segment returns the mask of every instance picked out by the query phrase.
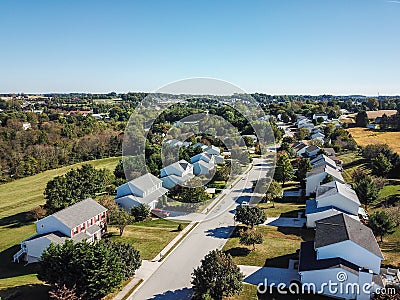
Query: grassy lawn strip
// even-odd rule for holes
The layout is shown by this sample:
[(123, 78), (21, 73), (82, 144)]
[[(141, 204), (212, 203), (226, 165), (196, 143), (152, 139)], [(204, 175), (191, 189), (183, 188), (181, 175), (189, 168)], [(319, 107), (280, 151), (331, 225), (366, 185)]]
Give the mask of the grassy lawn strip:
[[(118, 241), (131, 244), (140, 251), (141, 258), (147, 260), (153, 259), (173, 238), (179, 234), (177, 228), (179, 223), (173, 221), (162, 219), (155, 219), (155, 220), (144, 222), (139, 222), (132, 225), (128, 225), (125, 229), (123, 235), (119, 237), (119, 230), (113, 226), (109, 226), (108, 230), (111, 236), (110, 239), (114, 241)], [(185, 228), (189, 223), (180, 222)]]
[(267, 218), (268, 217), (282, 217), (297, 218), (298, 214), (298, 212), (304, 212), (305, 210), (305, 204), (291, 203), (284, 203), (276, 202), (274, 203), (259, 203), (257, 206), (263, 210)]
[(312, 240), (314, 239), (314, 231), (310, 229), (295, 228), (266, 226), (258, 226), (257, 230), (261, 231), (264, 237), (264, 242), (260, 245), (256, 245), (257, 251), (249, 251), (250, 247), (240, 245), (238, 234), (240, 228), (246, 228), (240, 225), (236, 227), (232, 235), (222, 250), (232, 255), (236, 264), (243, 265), (263, 266), (287, 268), (288, 266), (289, 258), (296, 258), (296, 252), (300, 247), (300, 242)]
[(128, 298), (133, 292), (134, 291), (138, 288), (143, 281), (143, 279), (140, 279), (138, 283), (133, 286), (129, 291), (122, 299), (123, 300), (129, 299)]

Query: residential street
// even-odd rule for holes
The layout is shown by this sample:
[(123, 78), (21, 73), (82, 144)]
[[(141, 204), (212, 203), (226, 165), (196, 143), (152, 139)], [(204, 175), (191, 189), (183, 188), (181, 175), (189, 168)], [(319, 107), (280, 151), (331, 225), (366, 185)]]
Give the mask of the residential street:
[(190, 299), (192, 294), (191, 287), (191, 274), (194, 268), (198, 266), (201, 260), (209, 251), (217, 248), (220, 249), (224, 246), (234, 227), (234, 209), (241, 201), (250, 201), (251, 193), (252, 181), (264, 176), (268, 166), (266, 160), (254, 159), (253, 163), (254, 167), (249, 172), (245, 180), (240, 180), (219, 204), (213, 208), (209, 215), (210, 220), (200, 223), (166, 259), (163, 263), (128, 299)]

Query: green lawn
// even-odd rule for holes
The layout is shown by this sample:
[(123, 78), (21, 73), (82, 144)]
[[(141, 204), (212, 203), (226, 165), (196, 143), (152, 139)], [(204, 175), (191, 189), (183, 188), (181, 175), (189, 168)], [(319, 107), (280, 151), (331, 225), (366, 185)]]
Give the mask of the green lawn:
[(257, 206), (262, 209), (267, 217), (297, 217), (297, 213), (300, 212), (304, 212), (305, 210), (305, 204), (292, 203), (288, 202), (289, 203), (282, 203), (276, 202), (274, 203), (259, 203)]
[(225, 298), (225, 300), (256, 300), (258, 299), (257, 294), (257, 286), (248, 284), (244, 284), (243, 287), (241, 294), (236, 296)]
[[(19, 245), (21, 241), (35, 233), (35, 226), (33, 222), (26, 222), (26, 214), (31, 208), (44, 203), (43, 193), (47, 182), (56, 176), (62, 175), (71, 169), (84, 164), (81, 163), (48, 171), (32, 176), (16, 180), (12, 182), (0, 185), (0, 291), (0, 296), (4, 297), (15, 292), (17, 286), (19, 296), (14, 299), (38, 299), (37, 292), (46, 292), (48, 288), (43, 286), (37, 278), (35, 270), (33, 266), (24, 267), (23, 263), (19, 264), (12, 263), (12, 257), (19, 249)], [(106, 168), (112, 170), (114, 169), (120, 158), (109, 158), (87, 162), (92, 164), (97, 168)]]
[(400, 181), (396, 180), (397, 181), (391, 180), (393, 182), (391, 182), (387, 185), (383, 187), (379, 194), (379, 198), (377, 199), (381, 200), (389, 196), (395, 195), (399, 195), (400, 193), (400, 184), (396, 184), (396, 183), (400, 183)]
[(237, 226), (231, 237), (225, 245), (223, 250), (232, 255), (236, 264), (243, 265), (263, 266), (287, 268), (288, 266), (289, 258), (296, 258), (296, 250), (300, 248), (300, 243), (303, 241), (314, 240), (314, 231), (311, 229), (274, 227), (272, 226), (258, 226), (257, 229), (263, 233), (264, 241), (261, 245), (256, 245), (257, 247), (256, 251), (250, 251), (251, 247), (242, 246), (239, 242), (238, 230), (244, 226)]
[(347, 183), (351, 183), (352, 181), (352, 175), (355, 169), (362, 169), (366, 171), (366, 173), (370, 173), (367, 163), (363, 157), (356, 152), (350, 152), (348, 153), (342, 154), (337, 156), (337, 159), (341, 160), (343, 163), (342, 165), (344, 170), (342, 174), (344, 179)]
[(0, 218), (6, 217), (27, 211), (33, 207), (44, 204), (44, 198), (43, 193), (45, 189), (47, 182), (57, 176), (63, 175), (73, 168), (77, 168), (83, 164), (91, 164), (98, 168), (105, 168), (113, 171), (115, 167), (120, 159), (119, 157), (114, 157), (98, 160), (90, 161), (43, 172), (35, 175), (20, 179), (4, 184), (0, 185)]
[[(163, 219), (157, 219), (147, 222), (142, 222), (127, 226), (124, 231), (122, 236), (119, 236), (119, 232), (116, 227), (110, 226), (108, 229), (111, 235), (111, 240), (119, 241), (132, 244), (137, 249), (140, 251), (142, 259), (148, 260), (154, 258), (173, 238), (179, 234), (177, 228), (179, 223)], [(185, 228), (189, 223), (182, 223)]]

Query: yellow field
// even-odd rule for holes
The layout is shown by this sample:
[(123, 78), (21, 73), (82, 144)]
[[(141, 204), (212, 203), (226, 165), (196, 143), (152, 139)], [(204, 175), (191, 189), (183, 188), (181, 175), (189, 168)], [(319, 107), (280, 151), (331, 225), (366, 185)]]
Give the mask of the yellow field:
[(400, 132), (379, 132), (365, 128), (349, 128), (348, 131), (353, 137), (359, 146), (365, 146), (369, 144), (386, 144), (394, 151), (400, 154)]
[[(379, 110), (375, 111), (367, 111), (368, 118), (370, 119), (374, 119), (378, 117), (382, 117), (385, 113), (387, 116), (391, 116), (397, 114), (397, 110)], [(357, 113), (354, 113), (354, 114), (347, 115), (352, 118), (356, 118)]]

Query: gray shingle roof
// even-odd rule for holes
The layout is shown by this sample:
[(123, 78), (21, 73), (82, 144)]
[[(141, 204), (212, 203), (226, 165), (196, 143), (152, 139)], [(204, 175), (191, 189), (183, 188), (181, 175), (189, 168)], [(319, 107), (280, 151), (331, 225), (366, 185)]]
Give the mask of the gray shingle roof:
[(342, 182), (344, 182), (341, 172), (333, 168), (328, 165), (324, 165), (317, 167), (313, 168), (309, 173), (308, 171), (306, 177), (308, 177), (325, 172), (329, 174), (338, 180)]
[(307, 147), (305, 151), (309, 153), (310, 152), (316, 151), (316, 150), (320, 149), (320, 148), (314, 145), (310, 145), (312, 146)]
[(327, 218), (316, 221), (315, 248), (318, 248), (337, 243), (348, 240), (350, 240), (379, 257), (383, 258), (383, 256), (371, 229), (359, 222), (344, 214), (339, 214)]
[(339, 181), (333, 181), (319, 186), (316, 193), (317, 200), (326, 197), (337, 194), (341, 194), (342, 195), (351, 201), (357, 203), (355, 204), (361, 205), (356, 193), (351, 187), (346, 184), (338, 182)]
[(348, 261), (341, 258), (317, 259), (313, 241), (301, 242), (300, 254), (299, 267), (299, 271), (306, 271), (326, 269), (333, 268), (341, 268), (346, 270), (354, 274), (358, 274), (359, 268), (358, 266)]
[(147, 191), (156, 185), (162, 183), (162, 181), (161, 180), (150, 173), (147, 173), (143, 175), (128, 182), (129, 187), (131, 185), (137, 187), (139, 190), (143, 191)]
[(62, 210), (57, 212), (52, 215), (54, 217), (71, 229), (79, 225), (93, 217), (102, 213), (106, 211), (107, 209), (91, 198), (88, 198), (84, 200), (74, 204)]

